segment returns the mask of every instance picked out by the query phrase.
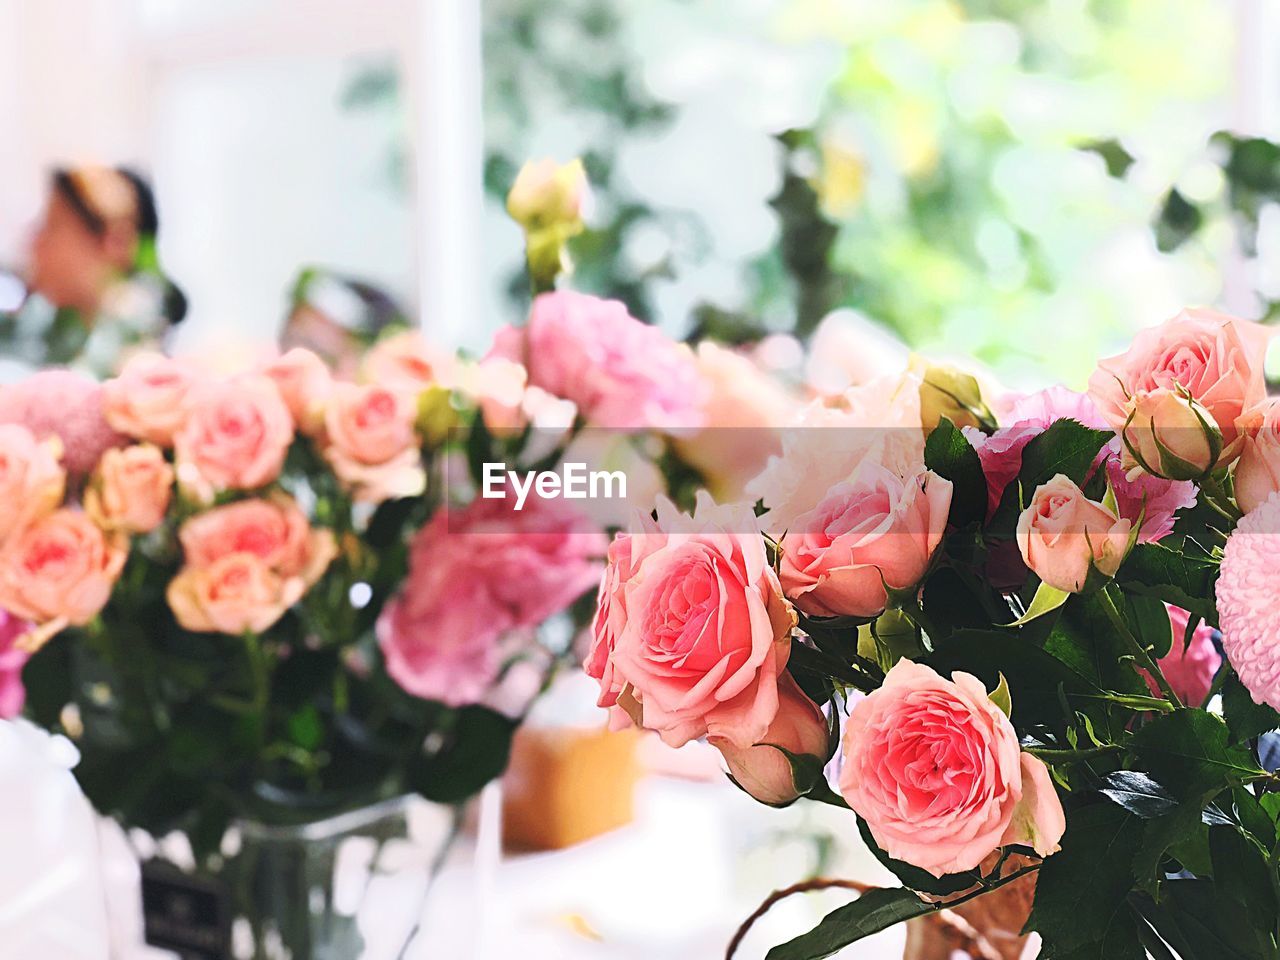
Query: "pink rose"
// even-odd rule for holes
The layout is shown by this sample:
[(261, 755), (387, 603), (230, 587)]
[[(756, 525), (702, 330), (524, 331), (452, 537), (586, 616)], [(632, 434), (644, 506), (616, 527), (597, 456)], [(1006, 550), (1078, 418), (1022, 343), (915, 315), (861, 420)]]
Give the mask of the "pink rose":
[(308, 434), (315, 433), (323, 423), (324, 409), (333, 381), (330, 370), (317, 354), (304, 348), (294, 348), (264, 366), (261, 372), (274, 382), (291, 415), (301, 431)]
[(84, 508), (98, 524), (106, 529), (135, 534), (149, 533), (162, 523), (171, 501), (174, 472), (159, 448), (150, 444), (137, 444), (124, 448), (108, 450), (101, 459), (97, 470), (84, 496)]
[(780, 574), (784, 592), (803, 611), (814, 616), (873, 616), (883, 611), (888, 601), (887, 588), (905, 591), (921, 581), (947, 525), (952, 491), (952, 482), (929, 472), (907, 481), (876, 465), (868, 464), (850, 481), (833, 487), (815, 509), (797, 518), (781, 542), (782, 556)]
[(838, 788), (851, 808), (866, 822), (878, 845), (888, 854), (938, 876), (976, 868), (996, 848), (1014, 844), (1029, 844), (1043, 857), (1058, 850), (1066, 819), (1045, 764), (1020, 750), (1018, 736), (1008, 718), (990, 699), (978, 679), (957, 671), (949, 682), (929, 667), (902, 659), (889, 672), (882, 687), (855, 704), (850, 713), (843, 740), (844, 759)]
[(18, 645), (18, 641), (29, 632), (31, 626), (0, 609), (0, 719), (11, 719), (21, 714), (25, 701), (25, 690), (22, 680), (22, 671), (31, 655)]
[[(1172, 645), (1169, 653), (1157, 662), (1160, 670), (1180, 699), (1190, 707), (1202, 704), (1210, 689), (1215, 675), (1222, 664), (1222, 657), (1214, 643), (1214, 629), (1201, 620), (1192, 635), (1190, 642), (1183, 647), (1190, 615), (1185, 609), (1166, 604), (1171, 623)], [(1164, 697), (1154, 678), (1142, 671), (1153, 696)]]
[(64, 369), (50, 369), (41, 371), (16, 384), (0, 387), (0, 423), (18, 423), (27, 427), (37, 439), (43, 440), (56, 437), (61, 443), (62, 463), (71, 481), (78, 482), (93, 469), (104, 452), (123, 443), (125, 439), (113, 430), (104, 416), (104, 391), (102, 386), (87, 376)]
[(34, 624), (21, 645), (32, 650), (67, 626), (84, 626), (106, 606), (127, 557), (127, 547), (119, 537), (106, 535), (83, 511), (60, 509), (37, 520), (9, 539), (0, 551), (0, 608)]
[(382, 338), (368, 351), (361, 368), (361, 380), (365, 382), (415, 395), (433, 386), (441, 385), (452, 386), (456, 361), (452, 355), (431, 346), (423, 335), (415, 330), (406, 330)]
[(137, 354), (125, 364), (119, 376), (103, 384), (105, 416), (108, 422), (117, 430), (135, 439), (152, 443), (164, 448), (172, 447), (175, 435), (185, 422), (187, 397), (194, 385), (203, 379), (198, 370), (187, 362), (152, 353)]
[(674, 747), (706, 734), (744, 749), (762, 741), (778, 710), (778, 679), (788, 660), (794, 615), (782, 592), (749, 509), (717, 506), (703, 495), (693, 516), (663, 514), (664, 542), (638, 562), (609, 604), (609, 612), (618, 614), (610, 671), (600, 671), (630, 691), (627, 701), (642, 726), (656, 731)]
[(1234, 492), (1237, 503), (1243, 512), (1248, 513), (1264, 503), (1275, 492), (1280, 491), (1280, 401), (1269, 399), (1244, 413), (1236, 423), (1242, 443), (1240, 456), (1234, 471)]
[(326, 529), (313, 530), (302, 512), (290, 497), (281, 494), (265, 499), (249, 499), (214, 508), (197, 515), (184, 523), (179, 533), (186, 564), (195, 567), (206, 567), (231, 554), (246, 553), (255, 556), (274, 572), (287, 579), (301, 579), (305, 590), (315, 583), (327, 568), (337, 552), (333, 533)]
[(1124, 432), (1147, 465), (1173, 479), (1191, 479), (1187, 470), (1162, 471), (1152, 435), (1152, 427), (1167, 448), (1196, 468), (1207, 460), (1208, 442), (1196, 415), (1202, 415), (1221, 437), (1222, 450), (1217, 462), (1228, 462), (1238, 451), (1236, 422), (1243, 412), (1265, 398), (1264, 361), (1269, 332), (1259, 325), (1203, 309), (1189, 309), (1161, 325), (1140, 331), (1126, 353), (1101, 361), (1089, 382), (1090, 396), (1113, 429)]
[(496, 335), (490, 355), (522, 363), (528, 371), (529, 384), (573, 402), (592, 425), (626, 430), (699, 426), (702, 385), (691, 352), (657, 329), (631, 317), (623, 303), (566, 290), (542, 294), (535, 299), (526, 329), (505, 328)]
[(235, 636), (247, 633), (261, 633), (273, 626), (286, 611), (304, 595), (306, 587), (301, 577), (283, 577), (254, 553), (238, 552), (220, 557), (207, 566), (185, 566), (169, 584), (166, 594), (169, 605), (180, 625), (188, 630), (199, 632), (217, 632)]
[(250, 374), (201, 384), (190, 393), (187, 419), (175, 438), (178, 482), (200, 499), (208, 501), (218, 492), (229, 490), (253, 490), (272, 482), (279, 476), (289, 447), (294, 438), (294, 422), (273, 382), (262, 375)]
[(54, 440), (38, 441), (27, 427), (15, 424), (0, 424), (0, 504), (5, 505), (0, 512), (0, 544), (4, 543), (12, 534), (38, 517), (50, 513), (60, 505), (64, 496), (65, 476), (59, 464), (60, 441)]
[(1079, 592), (1083, 589), (1090, 570), (1095, 569), (1108, 578), (1114, 575), (1128, 551), (1132, 521), (1118, 517), (1103, 505), (1087, 499), (1079, 487), (1066, 476), (1060, 474), (1036, 489), (1031, 502), (1018, 519), (1016, 537), (1024, 562), (1045, 584), (1066, 592)]
[(341, 383), (334, 386), (325, 415), (324, 454), (337, 476), (357, 499), (375, 503), (390, 498), (412, 496), (422, 492), (426, 481), (415, 425), (418, 410), (416, 398), (405, 392), (376, 384), (364, 385)]
[(405, 690), (417, 696), (456, 705), (479, 702), (495, 681), (504, 660), (502, 637), (529, 630), (570, 605), (598, 580), (605, 536), (581, 515), (556, 501), (530, 500), (520, 512), (512, 511), (510, 502), (480, 499), (459, 510), (442, 510), (415, 536), (409, 574), (399, 594), (386, 607), (376, 629), (389, 673)]
[(1116, 438), (1105, 450), (1108, 456), (1106, 461), (1107, 479), (1115, 496), (1118, 516), (1136, 524), (1141, 520), (1138, 543), (1156, 542), (1173, 531), (1177, 511), (1194, 506), (1197, 496), (1197, 488), (1192, 481), (1174, 481), (1141, 472), (1131, 475), (1124, 467), (1120, 439)]
[(800, 757), (809, 756), (822, 765), (828, 756), (829, 724), (820, 707), (804, 694), (789, 673), (783, 672), (778, 681), (778, 710), (760, 744), (742, 748), (723, 738), (711, 737), (708, 742), (719, 749), (734, 780), (749, 794), (760, 802), (776, 806), (788, 804), (801, 795), (801, 788), (796, 784), (788, 753)]

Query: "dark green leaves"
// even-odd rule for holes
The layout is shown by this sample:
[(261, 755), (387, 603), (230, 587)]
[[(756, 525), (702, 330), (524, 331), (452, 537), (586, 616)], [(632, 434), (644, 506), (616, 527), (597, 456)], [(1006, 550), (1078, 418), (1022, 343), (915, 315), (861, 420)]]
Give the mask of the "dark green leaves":
[(1230, 731), (1230, 738), (1233, 743), (1243, 742), (1280, 727), (1280, 715), (1268, 705), (1255, 703), (1252, 696), (1233, 672), (1222, 688), (1223, 714)]
[(981, 878), (981, 874), (976, 870), (940, 877), (936, 877), (924, 870), (889, 856), (876, 842), (865, 822), (858, 817), (858, 827), (864, 842), (873, 855), (906, 886), (914, 890), (940, 896), (958, 893), (975, 885)]
[(1148, 595), (1181, 607), (1199, 615), (1212, 625), (1217, 625), (1214, 587), (1218, 571), (1218, 562), (1203, 552), (1194, 542), (1184, 538), (1174, 546), (1175, 537), (1169, 537), (1159, 543), (1137, 544), (1117, 574), (1116, 580), (1126, 592)]
[(979, 457), (963, 433), (945, 416), (929, 435), (925, 445), (925, 463), (930, 470), (952, 482), (953, 488), (949, 519), (954, 526), (962, 526), (974, 521), (980, 521), (985, 517), (987, 508), (987, 484)]
[(925, 902), (909, 890), (895, 888), (870, 890), (851, 903), (837, 909), (829, 914), (811, 931), (783, 944), (774, 947), (767, 953), (766, 960), (818, 960), (831, 956), (848, 945), (899, 923), (931, 912), (937, 908)]
[(1156, 781), (1141, 771), (1118, 770), (1102, 777), (1099, 791), (1125, 810), (1143, 819), (1151, 819), (1171, 812), (1178, 807), (1178, 800)]
[(426, 750), (411, 762), (408, 772), (409, 785), (427, 799), (444, 803), (460, 802), (473, 794), (505, 770), (509, 759), (511, 740), (516, 728), (516, 722), (488, 708), (473, 706), (458, 709), (454, 725), (445, 735), (444, 744), (435, 750)]
[(1140, 765), (1180, 800), (1198, 797), (1240, 782), (1262, 772), (1247, 747), (1230, 744), (1228, 727), (1220, 718), (1198, 709), (1181, 709), (1156, 719), (1139, 729), (1133, 738), (1131, 748)]

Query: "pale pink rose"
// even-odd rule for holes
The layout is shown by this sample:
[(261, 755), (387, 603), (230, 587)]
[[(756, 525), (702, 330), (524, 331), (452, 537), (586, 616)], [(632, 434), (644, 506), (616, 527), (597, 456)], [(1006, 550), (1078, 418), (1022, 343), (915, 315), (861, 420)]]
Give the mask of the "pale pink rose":
[(885, 610), (888, 599), (886, 589), (907, 590), (920, 582), (946, 529), (952, 492), (952, 482), (929, 472), (905, 481), (876, 464), (865, 465), (853, 480), (833, 487), (815, 509), (797, 518), (781, 542), (780, 576), (784, 592), (801, 610), (813, 616), (873, 616)]
[(104, 533), (83, 511), (60, 509), (38, 519), (9, 539), (0, 551), (0, 608), (33, 624), (32, 631), (21, 641), (23, 646), (32, 650), (67, 626), (84, 626), (105, 607), (127, 558), (127, 546), (121, 538)]
[(105, 417), (115, 429), (135, 439), (152, 443), (165, 448), (172, 447), (174, 437), (185, 421), (187, 397), (193, 386), (205, 378), (193, 364), (154, 353), (136, 354), (126, 363), (118, 377), (103, 384)]
[(1107, 578), (1114, 575), (1127, 553), (1132, 522), (1118, 517), (1103, 505), (1087, 499), (1079, 487), (1066, 476), (1060, 474), (1036, 489), (1031, 501), (1018, 520), (1016, 538), (1024, 562), (1045, 584), (1066, 592), (1079, 592), (1083, 589), (1090, 570), (1096, 569)]
[(84, 496), (84, 508), (97, 523), (107, 529), (133, 534), (149, 533), (162, 524), (170, 504), (175, 473), (159, 448), (150, 444), (136, 444), (124, 448), (108, 450), (103, 456)]
[(456, 360), (451, 354), (433, 347), (419, 331), (406, 330), (381, 338), (367, 353), (361, 366), (361, 378), (363, 382), (416, 395), (429, 388), (436, 385), (452, 386), (455, 378)]
[(566, 290), (542, 294), (536, 297), (525, 329), (503, 328), (496, 336), (489, 355), (522, 363), (528, 372), (529, 384), (573, 402), (591, 425), (627, 430), (700, 426), (702, 384), (690, 349), (631, 316), (623, 303)]
[[(1169, 653), (1158, 661), (1159, 669), (1182, 702), (1190, 706), (1199, 706), (1208, 694), (1215, 675), (1222, 664), (1222, 658), (1214, 643), (1215, 630), (1201, 620), (1193, 633), (1189, 644), (1183, 647), (1190, 614), (1182, 608), (1166, 604), (1171, 623), (1172, 645)], [(1153, 677), (1141, 670), (1153, 695), (1159, 697), (1164, 695)]]
[(1065, 828), (1065, 817), (1047, 768), (1039, 759), (1020, 751), (1017, 731), (974, 676), (956, 671), (948, 681), (929, 667), (902, 659), (889, 672), (882, 687), (852, 706), (843, 739), (844, 760), (839, 779), (840, 792), (853, 810), (866, 822), (878, 845), (888, 854), (938, 876), (974, 869), (997, 848), (1018, 843), (1031, 846), (1043, 857), (1056, 851)]
[(311, 529), (306, 517), (290, 497), (279, 494), (269, 498), (244, 500), (214, 508), (189, 519), (181, 527), (179, 535), (186, 563), (194, 567), (207, 567), (234, 553), (251, 553), (274, 572), (287, 579), (301, 579), (305, 588), (315, 584), (337, 553), (334, 537), (330, 529)]
[(782, 592), (749, 509), (717, 506), (702, 494), (693, 516), (665, 514), (662, 529), (667, 541), (642, 559), (622, 586), (622, 603), (615, 608), (621, 615), (611, 657), (613, 680), (629, 688), (628, 702), (641, 725), (657, 731), (668, 745), (679, 746), (701, 735), (719, 737), (743, 749), (759, 743), (778, 710), (778, 678), (788, 660), (795, 617)]
[(18, 641), (30, 631), (30, 625), (0, 609), (0, 720), (14, 718), (21, 714), (25, 701), (25, 690), (22, 679), (22, 672), (30, 656), (29, 652), (18, 645)]
[(333, 381), (329, 368), (318, 355), (304, 348), (294, 348), (264, 365), (261, 372), (274, 382), (300, 431), (310, 434), (315, 433), (323, 423), (324, 410)]
[(1247, 513), (1264, 503), (1272, 494), (1280, 490), (1280, 401), (1269, 399), (1245, 412), (1237, 423), (1242, 442), (1241, 453), (1234, 471), (1234, 492), (1237, 503), (1242, 511)]
[[(1238, 451), (1236, 422), (1243, 412), (1265, 398), (1264, 361), (1269, 332), (1260, 325), (1203, 309), (1188, 309), (1161, 325), (1139, 331), (1127, 352), (1101, 361), (1089, 382), (1089, 393), (1103, 416), (1117, 433), (1124, 431), (1139, 401), (1144, 408), (1139, 417), (1142, 425), (1153, 422), (1174, 450), (1192, 455), (1187, 458), (1194, 464), (1200, 463), (1200, 429), (1187, 418), (1187, 410), (1170, 399), (1168, 394), (1190, 398), (1220, 432), (1223, 444), (1220, 462), (1228, 462)], [(1142, 430), (1130, 429), (1135, 438), (1150, 442)], [(1187, 474), (1169, 475), (1176, 479), (1188, 479)], [(1169, 431), (1187, 432), (1181, 439)]]
[(455, 705), (479, 702), (497, 679), (504, 660), (503, 637), (529, 630), (570, 605), (597, 581), (606, 544), (603, 534), (580, 515), (556, 501), (532, 499), (517, 513), (506, 500), (477, 500), (461, 510), (443, 509), (414, 537), (409, 574), (399, 594), (386, 606), (376, 628), (389, 674), (410, 694)]
[(301, 577), (282, 577), (255, 554), (240, 551), (220, 557), (207, 566), (185, 566), (169, 584), (166, 595), (170, 607), (180, 625), (189, 631), (214, 632), (237, 636), (246, 633), (261, 633), (273, 626), (286, 611), (304, 595), (306, 587)]
[(1121, 452), (1123, 442), (1117, 437), (1105, 450), (1108, 457), (1106, 461), (1107, 479), (1115, 496), (1118, 516), (1136, 524), (1141, 520), (1138, 542), (1145, 543), (1156, 542), (1173, 531), (1177, 511), (1193, 506), (1197, 498), (1197, 488), (1193, 482), (1169, 480), (1143, 472), (1132, 473), (1125, 469)]
[(27, 427), (37, 439), (43, 440), (55, 437), (61, 442), (62, 465), (71, 481), (77, 483), (91, 471), (106, 450), (124, 443), (125, 438), (113, 430), (104, 416), (104, 388), (90, 377), (69, 370), (51, 369), (41, 371), (18, 383), (0, 387), (0, 423), (18, 423)]
[(250, 374), (200, 384), (189, 394), (187, 418), (174, 440), (179, 485), (206, 502), (219, 492), (229, 490), (253, 490), (269, 484), (279, 476), (289, 447), (294, 437), (294, 422), (274, 383), (263, 375)]
[(772, 805), (786, 805), (800, 796), (787, 753), (800, 757), (813, 757), (820, 765), (826, 761), (829, 736), (828, 721), (821, 708), (804, 694), (789, 673), (783, 672), (778, 681), (778, 711), (760, 743), (744, 749), (723, 738), (710, 737), (709, 742), (720, 750), (730, 773), (739, 786), (758, 801)]
[(1255, 702), (1280, 710), (1280, 621), (1275, 614), (1280, 601), (1276, 572), (1280, 564), (1280, 496), (1274, 495), (1246, 514), (1231, 534), (1223, 551), (1220, 575), (1216, 585), (1216, 597), (1224, 650), (1229, 661)]
[(325, 415), (324, 428), (324, 455), (339, 479), (359, 500), (376, 503), (389, 498), (412, 496), (422, 492), (426, 481), (415, 423), (418, 412), (416, 398), (408, 393), (376, 384), (362, 385), (339, 383), (333, 389)]
[(40, 516), (50, 513), (60, 505), (64, 496), (65, 475), (59, 463), (60, 440), (38, 441), (25, 426), (14, 424), (0, 424), (0, 505), (0, 545), (18, 530)]
[(802, 408), (797, 398), (777, 380), (763, 371), (747, 356), (711, 342), (702, 342), (696, 350), (697, 365), (706, 387), (702, 412), (703, 430), (679, 437), (677, 448), (683, 460), (698, 470), (713, 495), (722, 503), (740, 498), (748, 481), (759, 474), (771, 456), (782, 453), (781, 428), (794, 423)]

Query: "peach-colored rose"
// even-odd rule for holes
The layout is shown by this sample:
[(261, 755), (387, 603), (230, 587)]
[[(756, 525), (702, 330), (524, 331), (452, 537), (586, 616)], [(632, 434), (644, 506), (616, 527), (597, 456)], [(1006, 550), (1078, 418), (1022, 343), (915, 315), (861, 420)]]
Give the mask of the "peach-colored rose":
[(432, 346), (420, 332), (413, 330), (406, 330), (380, 339), (369, 351), (361, 366), (361, 378), (363, 382), (415, 394), (437, 385), (452, 386), (456, 361), (451, 355)]
[[(1264, 361), (1269, 332), (1260, 325), (1203, 309), (1187, 309), (1162, 325), (1139, 331), (1127, 352), (1101, 361), (1089, 382), (1089, 392), (1102, 415), (1118, 433), (1124, 430), (1134, 411), (1134, 400), (1157, 391), (1180, 392), (1193, 399), (1220, 431), (1224, 443), (1220, 461), (1230, 461), (1238, 451), (1236, 421), (1244, 411), (1265, 398)], [(1174, 411), (1162, 400), (1159, 407), (1161, 416)]]
[(39, 518), (9, 539), (0, 551), (0, 608), (35, 625), (23, 642), (29, 648), (35, 648), (66, 626), (84, 626), (106, 606), (127, 557), (127, 546), (121, 538), (105, 533), (83, 512), (64, 508)]
[(882, 687), (858, 702), (851, 710), (843, 739), (844, 760), (839, 779), (840, 791), (853, 810), (866, 822), (878, 845), (890, 855), (939, 876), (976, 868), (995, 848), (1026, 843), (1044, 857), (1056, 851), (1065, 828), (1065, 817), (1045, 764), (1021, 750), (1015, 728), (974, 676), (956, 671), (948, 681), (929, 667), (902, 659), (889, 672)]
[(813, 757), (820, 767), (826, 762), (829, 737), (829, 723), (820, 708), (804, 694), (788, 672), (779, 676), (777, 714), (760, 743), (744, 749), (723, 738), (711, 737), (708, 742), (719, 749), (731, 774), (740, 787), (760, 802), (772, 805), (785, 805), (796, 799), (802, 792), (796, 783), (788, 753), (798, 757)]
[(325, 416), (325, 456), (339, 478), (358, 499), (370, 502), (415, 495), (424, 490), (425, 477), (415, 425), (418, 410), (415, 396), (377, 384), (360, 385), (341, 383), (334, 387)]
[(289, 496), (279, 494), (270, 498), (245, 500), (214, 508), (192, 518), (184, 523), (179, 533), (186, 563), (195, 567), (211, 566), (220, 559), (234, 553), (251, 553), (281, 577), (301, 579), (305, 587), (311, 586), (322, 574), (337, 553), (333, 533), (326, 529), (312, 529), (303, 513)]
[(1219, 463), (1223, 442), (1222, 434), (1205, 409), (1179, 388), (1137, 392), (1130, 399), (1129, 416), (1121, 432), (1123, 465), (1129, 473), (1143, 472), (1176, 481), (1200, 479)]
[(135, 534), (149, 533), (163, 522), (171, 500), (174, 472), (159, 448), (150, 444), (137, 444), (127, 447), (108, 450), (103, 456), (84, 496), (85, 509), (95, 521), (105, 528)]
[(113, 428), (131, 437), (167, 448), (173, 445), (173, 438), (186, 419), (186, 399), (193, 386), (204, 378), (190, 363), (153, 353), (136, 354), (126, 363), (119, 376), (104, 383), (104, 412), (107, 420)]
[(52, 511), (62, 502), (66, 475), (59, 464), (61, 444), (56, 438), (39, 442), (26, 427), (15, 424), (0, 424), (0, 505), (0, 545), (12, 534), (36, 518)]
[(1107, 577), (1113, 576), (1126, 556), (1130, 544), (1132, 523), (1129, 519), (1119, 519), (1111, 510), (1087, 498), (1077, 485), (1066, 476), (1059, 474), (1036, 490), (1031, 502), (1019, 517), (1016, 537), (1024, 562), (1045, 584), (1067, 592), (1081, 592), (1092, 568)]
[(718, 737), (744, 749), (764, 738), (778, 710), (778, 678), (788, 661), (794, 614), (782, 593), (749, 509), (717, 506), (704, 495), (693, 516), (676, 515), (665, 523), (666, 542), (644, 558), (622, 586), (620, 630), (611, 654), (613, 676), (630, 690), (627, 702), (635, 702), (640, 725), (655, 730), (673, 747), (703, 735)]
[(178, 484), (200, 499), (208, 501), (218, 492), (228, 490), (252, 490), (266, 485), (278, 477), (294, 435), (294, 422), (274, 383), (263, 375), (250, 374), (202, 384), (190, 393), (187, 419), (175, 439)]
[(1241, 453), (1234, 472), (1234, 494), (1240, 509), (1246, 513), (1265, 503), (1272, 493), (1280, 491), (1280, 401), (1270, 399), (1246, 412), (1236, 424), (1242, 440)]
[(952, 492), (951, 482), (930, 472), (906, 481), (876, 464), (866, 464), (853, 480), (833, 487), (815, 509), (797, 518), (782, 540), (781, 580), (785, 594), (802, 610), (813, 616), (872, 616), (884, 611), (888, 600), (886, 588), (904, 590), (919, 584), (946, 529)]
[(323, 422), (325, 404), (333, 383), (331, 372), (322, 359), (311, 351), (304, 348), (294, 348), (263, 366), (262, 373), (274, 382), (299, 429), (308, 434), (316, 432)]
[(247, 632), (260, 633), (270, 628), (304, 594), (306, 587), (301, 578), (281, 576), (254, 553), (238, 552), (223, 556), (207, 566), (187, 566), (171, 581), (167, 590), (168, 602), (179, 624), (188, 630), (239, 635)]

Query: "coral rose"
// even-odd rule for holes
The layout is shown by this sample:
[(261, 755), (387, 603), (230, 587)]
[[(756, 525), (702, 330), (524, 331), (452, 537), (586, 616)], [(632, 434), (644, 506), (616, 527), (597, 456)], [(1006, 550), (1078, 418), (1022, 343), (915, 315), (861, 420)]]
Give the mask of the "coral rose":
[(866, 822), (878, 845), (888, 854), (938, 876), (976, 868), (997, 847), (1026, 843), (1044, 857), (1056, 851), (1065, 828), (1064, 813), (1045, 764), (1020, 750), (1018, 736), (1008, 717), (991, 701), (981, 683), (968, 673), (956, 672), (949, 681), (927, 666), (901, 659), (889, 672), (882, 687), (852, 706), (846, 726), (839, 789), (851, 808)]
[(334, 387), (325, 416), (324, 455), (339, 479), (359, 500), (376, 503), (391, 498), (414, 496), (423, 491), (426, 481), (415, 425), (418, 410), (416, 398), (405, 392), (376, 384), (364, 385), (341, 383)]
[(380, 339), (367, 353), (361, 367), (361, 380), (365, 382), (415, 395), (437, 385), (452, 386), (456, 375), (456, 361), (453, 356), (432, 346), (420, 332), (413, 330), (405, 330)]
[(167, 448), (172, 446), (175, 435), (185, 421), (187, 396), (194, 386), (203, 379), (199, 371), (189, 363), (154, 353), (136, 354), (126, 363), (118, 377), (103, 384), (105, 417), (113, 428), (135, 439), (148, 442)]
[(180, 625), (188, 630), (229, 634), (260, 633), (270, 628), (304, 594), (306, 587), (301, 578), (281, 576), (254, 553), (238, 552), (220, 557), (208, 566), (186, 566), (170, 583), (166, 594), (169, 605)]
[(317, 581), (337, 553), (333, 533), (326, 529), (312, 530), (305, 516), (291, 498), (282, 494), (265, 499), (250, 499), (214, 508), (185, 521), (179, 533), (186, 564), (197, 567), (211, 566), (220, 559), (235, 553), (251, 553), (272, 570), (286, 578), (299, 578), (307, 588)]
[(888, 601), (887, 589), (904, 590), (915, 586), (923, 577), (946, 528), (952, 492), (951, 482), (930, 472), (906, 481), (876, 464), (866, 464), (853, 480), (833, 487), (815, 509), (797, 518), (781, 541), (780, 577), (785, 594), (803, 611), (814, 616), (875, 616), (884, 610)]
[(60, 440), (38, 441), (27, 427), (16, 424), (0, 424), (0, 501), (5, 507), (0, 513), (0, 545), (12, 534), (36, 518), (52, 511), (62, 502), (66, 475), (59, 464)]
[(1126, 556), (1130, 544), (1132, 521), (1121, 518), (1101, 504), (1088, 500), (1078, 486), (1065, 475), (1060, 474), (1037, 488), (1031, 502), (1018, 519), (1016, 538), (1024, 562), (1046, 584), (1060, 590), (1076, 593), (1084, 589), (1090, 570), (1095, 569), (1107, 578), (1113, 576)]
[(294, 421), (302, 432), (309, 434), (316, 432), (322, 424), (325, 405), (334, 380), (329, 369), (318, 355), (304, 348), (294, 348), (264, 365), (261, 372), (274, 382)]
[(174, 472), (159, 448), (150, 444), (138, 444), (123, 448), (108, 450), (102, 458), (84, 497), (85, 509), (95, 521), (105, 528), (133, 534), (149, 533), (162, 523), (171, 502)]
[(218, 492), (229, 490), (252, 490), (266, 485), (278, 478), (294, 434), (293, 420), (274, 383), (263, 375), (250, 374), (202, 384), (190, 393), (187, 419), (175, 439), (178, 484), (200, 499), (208, 502)]

